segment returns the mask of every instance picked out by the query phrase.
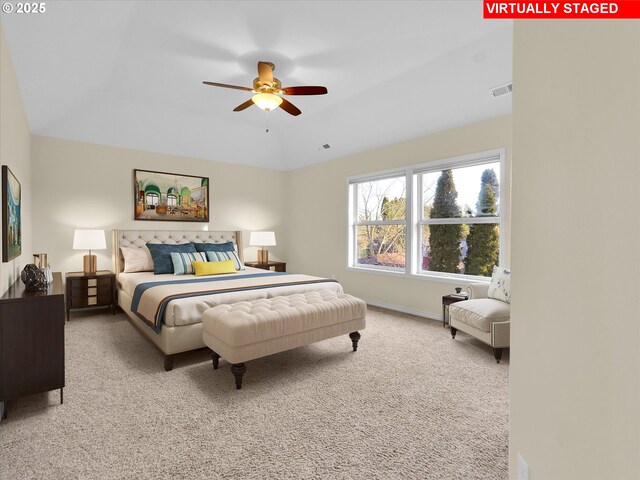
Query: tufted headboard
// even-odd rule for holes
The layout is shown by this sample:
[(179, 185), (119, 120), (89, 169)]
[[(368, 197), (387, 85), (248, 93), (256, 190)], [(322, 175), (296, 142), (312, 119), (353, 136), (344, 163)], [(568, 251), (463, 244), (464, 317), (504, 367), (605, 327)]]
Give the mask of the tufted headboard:
[(167, 230), (123, 230), (113, 229), (113, 252), (112, 256), (116, 273), (122, 272), (124, 268), (124, 262), (120, 247), (136, 247), (140, 248), (148, 242), (155, 243), (170, 244), (199, 243), (224, 243), (233, 241), (236, 246), (239, 258), (243, 262), (242, 231)]

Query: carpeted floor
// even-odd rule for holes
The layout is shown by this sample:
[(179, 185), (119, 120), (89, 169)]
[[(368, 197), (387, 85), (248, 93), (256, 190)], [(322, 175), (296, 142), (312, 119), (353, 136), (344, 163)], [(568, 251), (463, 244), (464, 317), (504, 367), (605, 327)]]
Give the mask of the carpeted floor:
[(8, 402), (8, 418), (0, 424), (0, 479), (112, 479), (218, 479), (503, 479), (508, 477), (508, 350), (497, 365), (489, 348), (460, 332), (455, 341), (439, 322), (371, 307), (357, 353), (353, 353), (347, 336), (248, 362), (242, 390), (236, 390), (227, 362), (221, 361), (220, 370), (213, 371), (207, 351), (197, 351), (178, 357), (173, 372), (164, 372), (161, 354), (135, 330), (123, 314), (115, 315), (75, 312), (66, 327), (66, 384), (64, 405), (59, 405), (58, 390)]

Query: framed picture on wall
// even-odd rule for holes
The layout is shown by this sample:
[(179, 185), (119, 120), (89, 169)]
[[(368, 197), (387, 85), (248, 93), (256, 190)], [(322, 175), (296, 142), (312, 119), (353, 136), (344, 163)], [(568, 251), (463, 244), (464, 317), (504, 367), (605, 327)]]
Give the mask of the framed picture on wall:
[(6, 165), (2, 165), (2, 220), (3, 224), (2, 235), (2, 250), (3, 262), (7, 262), (21, 255), (22, 238), (21, 223), (21, 185), (17, 179)]
[(209, 178), (180, 174), (134, 169), (134, 220), (209, 222)]

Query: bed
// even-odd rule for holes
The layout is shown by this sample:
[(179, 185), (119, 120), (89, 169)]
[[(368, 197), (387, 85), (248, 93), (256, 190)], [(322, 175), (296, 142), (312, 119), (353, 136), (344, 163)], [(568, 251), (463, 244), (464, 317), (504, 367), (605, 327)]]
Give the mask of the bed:
[(142, 334), (152, 342), (164, 355), (164, 366), (167, 371), (172, 370), (176, 354), (205, 347), (202, 338), (202, 316), (206, 310), (220, 304), (226, 304), (321, 290), (328, 290), (342, 293), (342, 287), (334, 280), (304, 275), (273, 272), (247, 267), (232, 274), (223, 274), (205, 278), (192, 275), (155, 274), (151, 272), (124, 273), (124, 260), (120, 247), (143, 249), (148, 242), (175, 245), (194, 243), (223, 244), (231, 241), (236, 247), (238, 257), (243, 263), (242, 238), (241, 231), (133, 230), (113, 230), (113, 259), (117, 280), (118, 304)]

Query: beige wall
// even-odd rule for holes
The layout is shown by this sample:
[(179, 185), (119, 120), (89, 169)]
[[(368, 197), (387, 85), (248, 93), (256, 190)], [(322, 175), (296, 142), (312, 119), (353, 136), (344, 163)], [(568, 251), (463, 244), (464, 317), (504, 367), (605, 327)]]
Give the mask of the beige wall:
[[(107, 230), (107, 250), (94, 252), (98, 255), (98, 268), (112, 269), (110, 231), (114, 228), (142, 229), (227, 230), (244, 230), (245, 260), (255, 260), (257, 249), (248, 247), (250, 230), (275, 230), (278, 246), (269, 248), (273, 259), (280, 257), (280, 252), (286, 252), (286, 240), (283, 232), (286, 191), (283, 172), (231, 164), (44, 137), (34, 135), (32, 139), (34, 226), (33, 249), (47, 253), (53, 269), (59, 271), (76, 271), (82, 269), (82, 257), (86, 252), (72, 250), (73, 236), (75, 228), (97, 228)], [(210, 177), (210, 223), (133, 221), (133, 168), (182, 173)]]
[(640, 479), (640, 283), (637, 278), (640, 265), (640, 25), (637, 21), (542, 21), (514, 22), (513, 172), (511, 377), (510, 430), (511, 479), (517, 478), (516, 455), (519, 451), (530, 465), (530, 479)]
[[(286, 222), (288, 245), (286, 255), (289, 270), (325, 276), (335, 275), (348, 292), (378, 304), (399, 307), (406, 311), (436, 317), (441, 315), (441, 296), (452, 291), (452, 284), (347, 270), (347, 188), (346, 177), (500, 148), (506, 149), (505, 183), (503, 187), (506, 222), (504, 230), (508, 231), (510, 182), (511, 138), (511, 115), (506, 115), (493, 119), (437, 133), (401, 143), (356, 154), (320, 164), (287, 172), (289, 198)], [(505, 245), (505, 259), (509, 258), (508, 245)]]
[(23, 102), (3, 30), (0, 26), (0, 163), (8, 166), (21, 184), (22, 194), (21, 218), (22, 222), (22, 254), (9, 262), (0, 264), (0, 293), (4, 293), (9, 286), (17, 279), (24, 265), (32, 262), (31, 252), (32, 220), (32, 193), (30, 147), (30, 131)]

